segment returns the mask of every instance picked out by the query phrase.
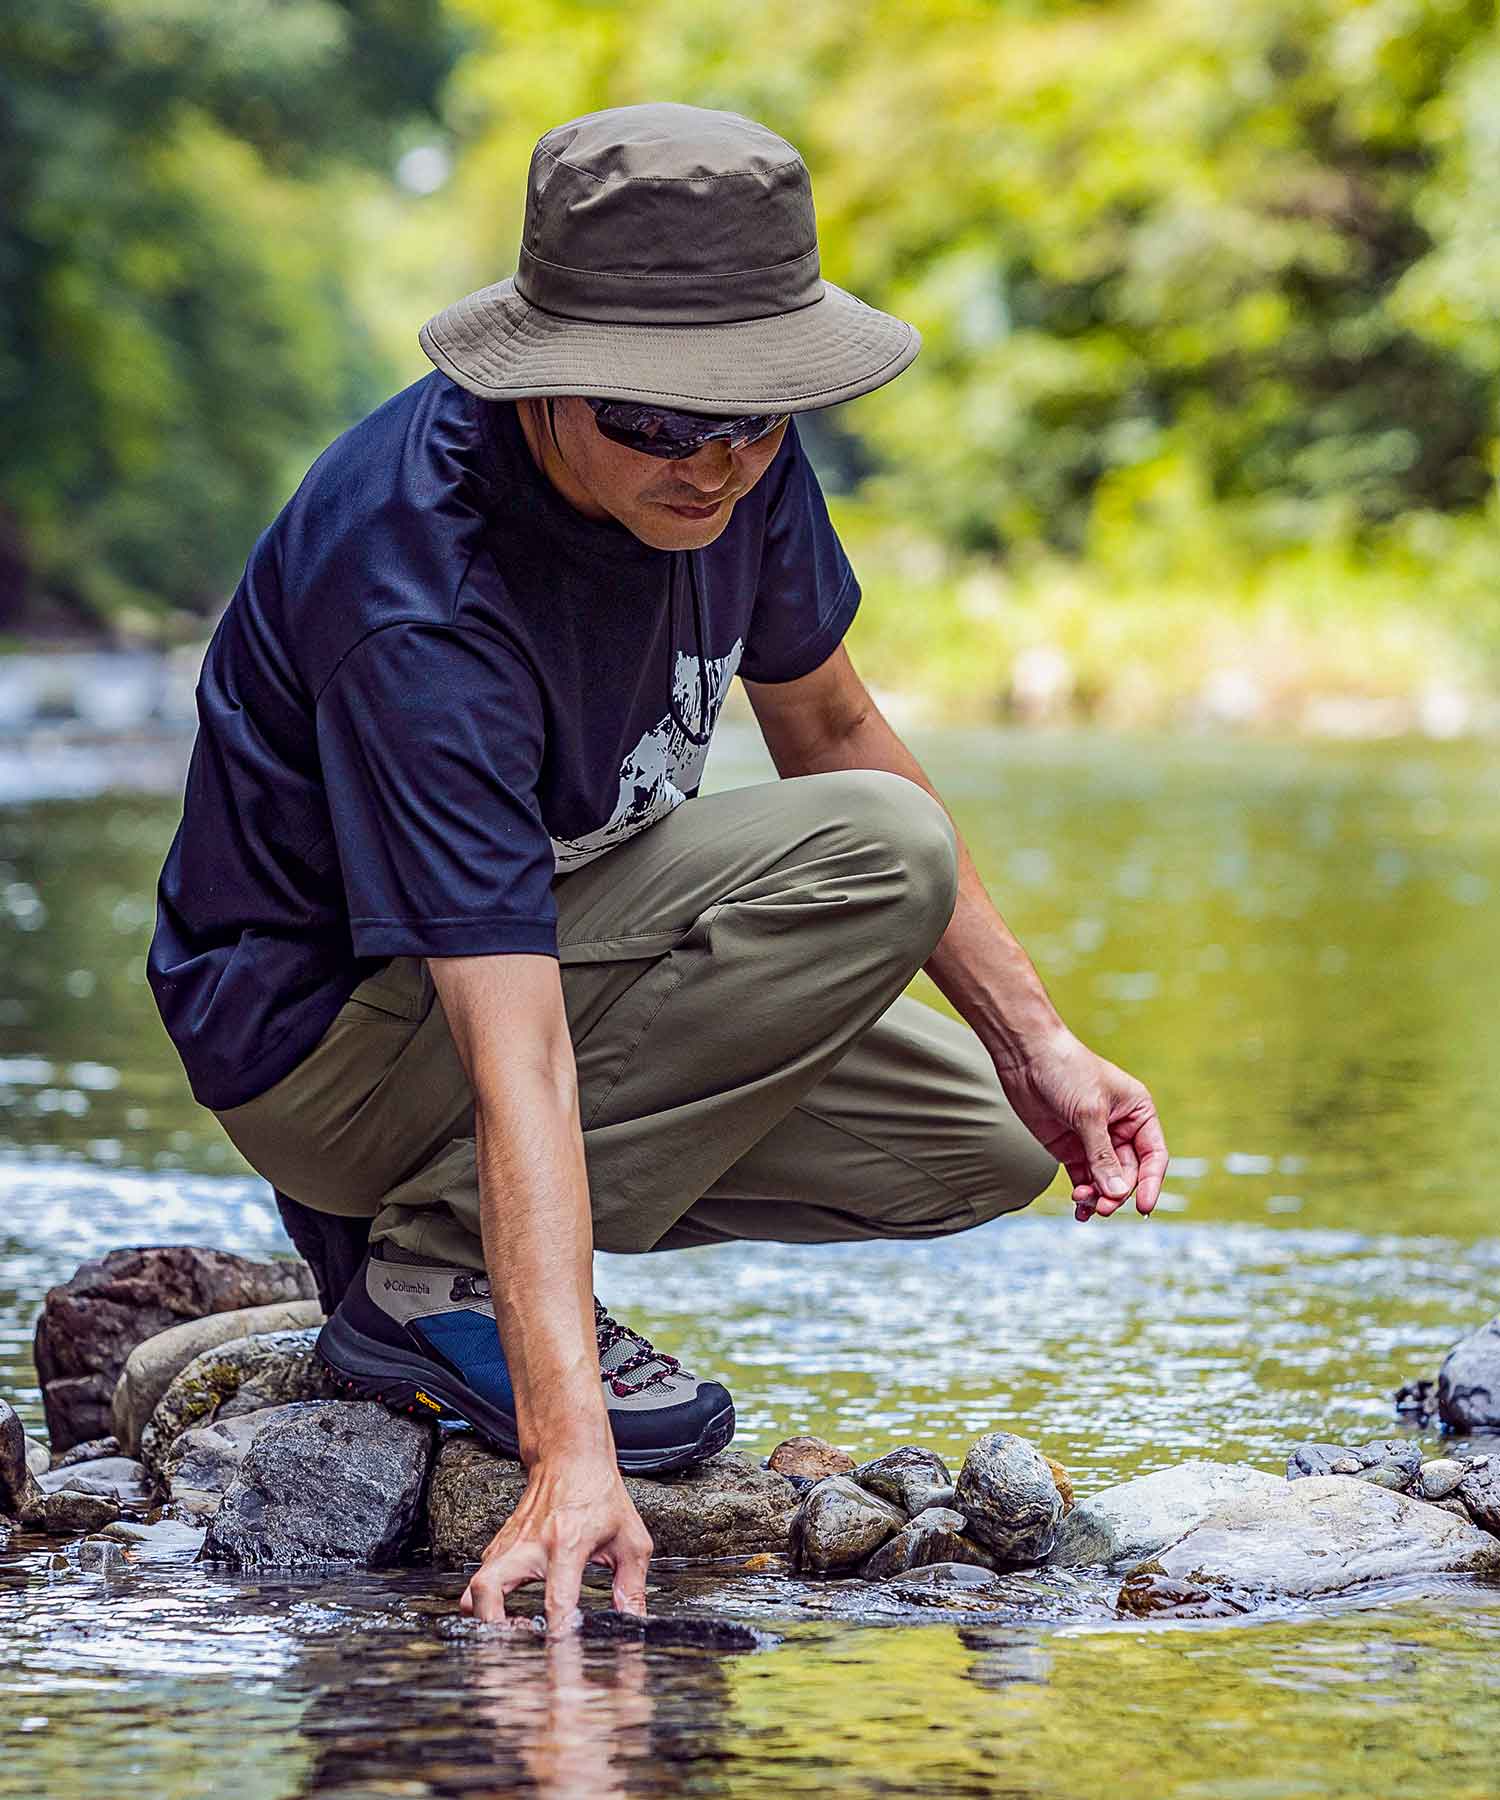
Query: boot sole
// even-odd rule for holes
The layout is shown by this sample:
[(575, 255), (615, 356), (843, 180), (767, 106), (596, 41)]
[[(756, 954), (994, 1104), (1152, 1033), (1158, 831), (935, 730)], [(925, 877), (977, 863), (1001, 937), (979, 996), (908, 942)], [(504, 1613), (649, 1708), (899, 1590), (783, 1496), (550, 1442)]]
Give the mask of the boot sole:
[[(395, 1412), (433, 1420), (446, 1419), (465, 1423), (504, 1455), (520, 1460), (515, 1419), (485, 1401), (440, 1364), (371, 1339), (353, 1328), (336, 1312), (324, 1325), (315, 1344), (317, 1356), (344, 1391), (354, 1397), (376, 1401)], [(692, 1444), (615, 1449), (620, 1470), (638, 1474), (671, 1470), (707, 1459), (729, 1445), (735, 1430), (735, 1412), (732, 1402), (709, 1420)]]

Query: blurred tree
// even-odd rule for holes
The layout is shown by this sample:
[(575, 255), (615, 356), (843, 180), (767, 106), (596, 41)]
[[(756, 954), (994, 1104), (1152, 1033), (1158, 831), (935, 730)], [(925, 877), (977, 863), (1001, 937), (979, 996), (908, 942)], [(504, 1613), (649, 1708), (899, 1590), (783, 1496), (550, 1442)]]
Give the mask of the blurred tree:
[(463, 41), (434, 0), (268, 0), (226, 7), (204, 0), (51, 0), (41, 8), (5, 0), (0, 17), (0, 374), (0, 624), (82, 614), (137, 620), (168, 607), (207, 610), (224, 600), (251, 543), (312, 451), (389, 390), (345, 290), (350, 216), (369, 171), (386, 171), (398, 132), (412, 115), (432, 115), (439, 89)]

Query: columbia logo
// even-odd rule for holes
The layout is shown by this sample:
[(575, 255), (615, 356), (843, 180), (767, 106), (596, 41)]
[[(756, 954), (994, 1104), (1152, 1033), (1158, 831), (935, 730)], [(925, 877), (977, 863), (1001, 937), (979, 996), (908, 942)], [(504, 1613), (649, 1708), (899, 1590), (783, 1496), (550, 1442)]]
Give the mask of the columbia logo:
[(431, 1291), (428, 1285), (414, 1281), (404, 1280), (399, 1278), (385, 1277), (383, 1283), (384, 1288), (388, 1291), (425, 1295), (430, 1295)]

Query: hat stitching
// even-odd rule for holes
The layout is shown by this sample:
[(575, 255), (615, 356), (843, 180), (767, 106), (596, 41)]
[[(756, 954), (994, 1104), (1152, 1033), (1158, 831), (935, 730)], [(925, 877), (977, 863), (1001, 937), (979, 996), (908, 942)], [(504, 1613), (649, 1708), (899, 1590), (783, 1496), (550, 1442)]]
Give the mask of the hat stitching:
[(759, 180), (766, 176), (803, 163), (802, 157), (798, 154), (777, 165), (772, 165), (763, 170), (729, 170), (710, 175), (673, 177), (668, 175), (646, 174), (630, 176), (601, 176), (581, 165), (569, 161), (538, 143), (534, 152), (546, 157), (558, 166), (579, 174), (601, 185), (631, 185), (644, 182), (665, 183), (687, 183), (736, 179)]
[(633, 272), (566, 265), (541, 256), (528, 249), (524, 252), (532, 262), (553, 269), (582, 275), (599, 276), (614, 280), (661, 282), (727, 281), (754, 274), (789, 268), (819, 254), (815, 244), (807, 250), (775, 264), (710, 273), (675, 273)]

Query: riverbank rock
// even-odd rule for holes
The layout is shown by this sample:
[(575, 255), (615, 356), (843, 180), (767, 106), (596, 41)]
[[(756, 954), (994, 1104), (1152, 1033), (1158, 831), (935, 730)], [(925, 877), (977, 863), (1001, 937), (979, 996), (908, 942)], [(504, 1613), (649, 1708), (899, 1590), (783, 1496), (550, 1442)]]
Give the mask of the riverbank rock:
[(1062, 1567), (1081, 1567), (1099, 1564), (1116, 1568), (1146, 1560), (1194, 1526), (1244, 1496), (1282, 1490), (1286, 1484), (1282, 1478), (1245, 1465), (1194, 1460), (1123, 1482), (1078, 1502), (1063, 1521), (1049, 1563)]
[(765, 1465), (772, 1471), (788, 1478), (817, 1481), (833, 1475), (846, 1475), (855, 1471), (854, 1459), (845, 1451), (816, 1436), (799, 1436), (782, 1441), (771, 1453)]
[(44, 1493), (53, 1494), (65, 1492), (94, 1495), (114, 1501), (123, 1509), (148, 1507), (151, 1497), (143, 1466), (134, 1459), (115, 1456), (51, 1470), (37, 1478), (37, 1483)]
[(49, 1468), (53, 1471), (122, 1454), (121, 1446), (113, 1434), (80, 1442), (49, 1458)]
[(1500, 1538), (1500, 1454), (1474, 1458), (1465, 1465), (1465, 1475), (1456, 1493), (1473, 1522), (1484, 1530)]
[(955, 1485), (954, 1506), (968, 1521), (968, 1534), (994, 1553), (1003, 1564), (1029, 1564), (1043, 1562), (1052, 1551), (1064, 1511), (1062, 1496), (1046, 1459), (1034, 1445), (1013, 1433), (999, 1432), (983, 1435), (970, 1448)]
[(1409, 1439), (1374, 1440), (1364, 1445), (1348, 1446), (1311, 1442), (1297, 1446), (1288, 1459), (1286, 1475), (1288, 1481), (1331, 1475), (1351, 1477), (1398, 1492), (1410, 1492), (1422, 1465), (1422, 1447)]
[(333, 1377), (315, 1355), (316, 1328), (236, 1338), (199, 1354), (175, 1376), (141, 1433), (140, 1457), (154, 1481), (162, 1481), (165, 1456), (182, 1432), (192, 1427), (296, 1401), (338, 1398), (339, 1392)]
[[(656, 1557), (719, 1558), (788, 1550), (789, 1523), (798, 1499), (790, 1481), (741, 1452), (723, 1451), (703, 1462), (662, 1476), (626, 1475), (623, 1482), (653, 1539)], [(521, 1463), (494, 1453), (469, 1435), (448, 1438), (439, 1452), (428, 1492), (428, 1521), (434, 1558), (450, 1566), (476, 1562), (519, 1501), (527, 1480)]]
[(944, 1460), (934, 1452), (918, 1446), (905, 1445), (854, 1468), (854, 1478), (862, 1488), (902, 1510), (909, 1519), (933, 1507), (951, 1506), (955, 1491), (953, 1478)]
[(246, 1454), (208, 1528), (202, 1557), (242, 1568), (383, 1567), (395, 1561), (417, 1522), (434, 1441), (432, 1425), (402, 1418), (373, 1402), (324, 1402), (304, 1408), (262, 1430)]
[(13, 1520), (34, 1515), (40, 1508), (41, 1496), (27, 1458), (27, 1442), (19, 1416), (7, 1402), (0, 1400), (0, 1514)]
[(995, 1566), (993, 1556), (965, 1533), (966, 1519), (952, 1508), (933, 1506), (918, 1513), (862, 1565), (859, 1572), (865, 1580), (885, 1580), (917, 1568), (949, 1563), (962, 1563), (990, 1570)]
[(29, 1436), (24, 1436), (24, 1452), (26, 1464), (31, 1473), (36, 1476), (50, 1469), (52, 1460), (48, 1447), (40, 1441)]
[(130, 1351), (142, 1341), (184, 1320), (246, 1307), (311, 1298), (314, 1291), (311, 1270), (298, 1260), (258, 1261), (194, 1245), (121, 1249), (82, 1264), (70, 1280), (48, 1291), (36, 1328), (34, 1352), (53, 1452), (111, 1431), (110, 1409), (115, 1385)]
[(295, 1300), (220, 1312), (174, 1325), (136, 1345), (126, 1360), (113, 1393), (111, 1413), (115, 1437), (126, 1454), (138, 1453), (144, 1428), (175, 1377), (200, 1354), (236, 1339), (320, 1326), (324, 1318), (316, 1300)]
[(1459, 1573), (1500, 1576), (1500, 1542), (1450, 1513), (1373, 1483), (1338, 1477), (1310, 1477), (1278, 1485), (1277, 1491), (1248, 1494), (1197, 1525), (1128, 1575), (1118, 1597), (1121, 1612), (1139, 1616), (1163, 1613), (1210, 1616), (1243, 1613), (1280, 1600), (1315, 1598), (1339, 1593), (1378, 1581)]
[(254, 1442), (264, 1430), (321, 1403), (314, 1401), (269, 1408), (189, 1429), (178, 1436), (163, 1459), (162, 1477), (169, 1499), (179, 1517), (206, 1524), (215, 1512)]
[(819, 1482), (804, 1495), (790, 1521), (789, 1541), (793, 1570), (821, 1575), (854, 1570), (907, 1524), (906, 1515), (897, 1507), (868, 1492), (846, 1476), (831, 1476)]
[(1441, 1419), (1455, 1432), (1500, 1431), (1500, 1314), (1452, 1348), (1440, 1368), (1438, 1376), (1438, 1402)]

